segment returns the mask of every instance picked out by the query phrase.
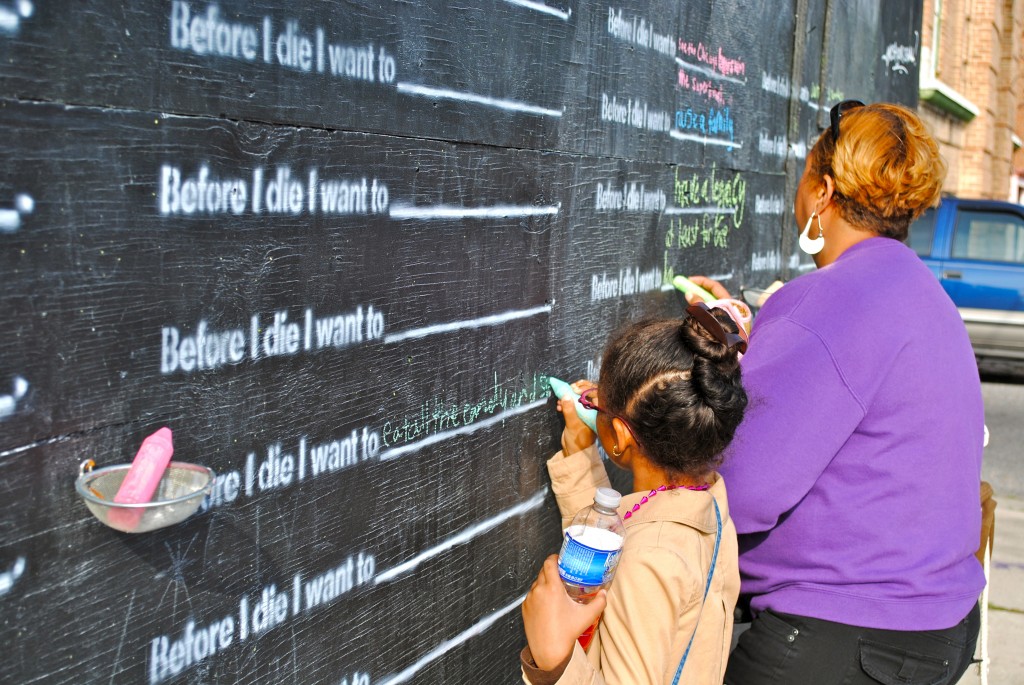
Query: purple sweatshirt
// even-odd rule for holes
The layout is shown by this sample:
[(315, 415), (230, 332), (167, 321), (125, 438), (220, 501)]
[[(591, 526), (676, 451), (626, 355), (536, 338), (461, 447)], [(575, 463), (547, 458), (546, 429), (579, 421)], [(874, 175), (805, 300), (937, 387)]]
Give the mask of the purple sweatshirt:
[(742, 594), (752, 597), (752, 610), (770, 609), (865, 627), (905, 630), (947, 629), (962, 620), (977, 601), (985, 580), (975, 555), (980, 533), (979, 489), (983, 438), (983, 409), (978, 372), (967, 333), (957, 311), (937, 281), (912, 250), (894, 239), (875, 237), (849, 248), (834, 264), (795, 279), (771, 297), (758, 314), (742, 364), (744, 384), (750, 398), (747, 414), (721, 466), (740, 543)]

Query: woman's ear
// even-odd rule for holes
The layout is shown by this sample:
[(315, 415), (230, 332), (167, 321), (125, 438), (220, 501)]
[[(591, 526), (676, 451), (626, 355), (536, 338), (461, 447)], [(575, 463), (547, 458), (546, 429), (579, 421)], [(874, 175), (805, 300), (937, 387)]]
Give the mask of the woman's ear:
[(822, 178), (821, 187), (821, 194), (819, 200), (821, 204), (822, 210), (819, 210), (819, 214), (830, 205), (836, 192), (834, 179), (828, 174), (824, 174)]

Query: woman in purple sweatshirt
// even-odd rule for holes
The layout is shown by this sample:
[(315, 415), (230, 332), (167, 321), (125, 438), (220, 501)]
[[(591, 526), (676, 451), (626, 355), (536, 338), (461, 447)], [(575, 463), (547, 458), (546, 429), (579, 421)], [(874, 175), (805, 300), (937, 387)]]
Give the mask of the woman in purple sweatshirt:
[[(846, 101), (831, 110), (831, 123), (810, 152), (794, 203), (801, 248), (812, 255), (818, 269), (788, 283), (765, 303), (755, 322), (741, 370), (751, 403), (721, 470), (728, 487), (740, 547), (741, 601), (748, 600), (755, 619), (731, 655), (725, 682), (731, 685), (954, 684), (972, 660), (979, 624), (977, 601), (985, 580), (975, 555), (980, 531), (979, 487), (984, 426), (980, 382), (971, 346), (959, 314), (935, 278), (904, 241), (911, 221), (938, 201), (945, 168), (936, 145), (916, 115), (901, 106)], [(727, 296), (721, 284), (699, 278), (719, 296)]]

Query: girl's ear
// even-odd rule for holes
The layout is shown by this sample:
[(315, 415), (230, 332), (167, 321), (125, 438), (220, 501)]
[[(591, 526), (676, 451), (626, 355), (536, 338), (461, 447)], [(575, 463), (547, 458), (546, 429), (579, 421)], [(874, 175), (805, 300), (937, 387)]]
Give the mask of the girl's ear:
[(612, 417), (612, 424), (615, 440), (615, 444), (617, 444), (619, 453), (625, 455), (630, 450), (636, 449), (638, 447), (632, 434), (624, 422), (617, 417)]

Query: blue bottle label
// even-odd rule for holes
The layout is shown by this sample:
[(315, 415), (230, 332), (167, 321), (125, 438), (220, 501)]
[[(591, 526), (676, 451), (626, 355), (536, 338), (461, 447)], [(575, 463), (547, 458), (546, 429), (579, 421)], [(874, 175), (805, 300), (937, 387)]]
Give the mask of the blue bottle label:
[(600, 586), (610, 581), (613, 575), (621, 553), (621, 547), (611, 550), (594, 548), (584, 544), (566, 532), (558, 564), (560, 577), (567, 582), (583, 586)]

